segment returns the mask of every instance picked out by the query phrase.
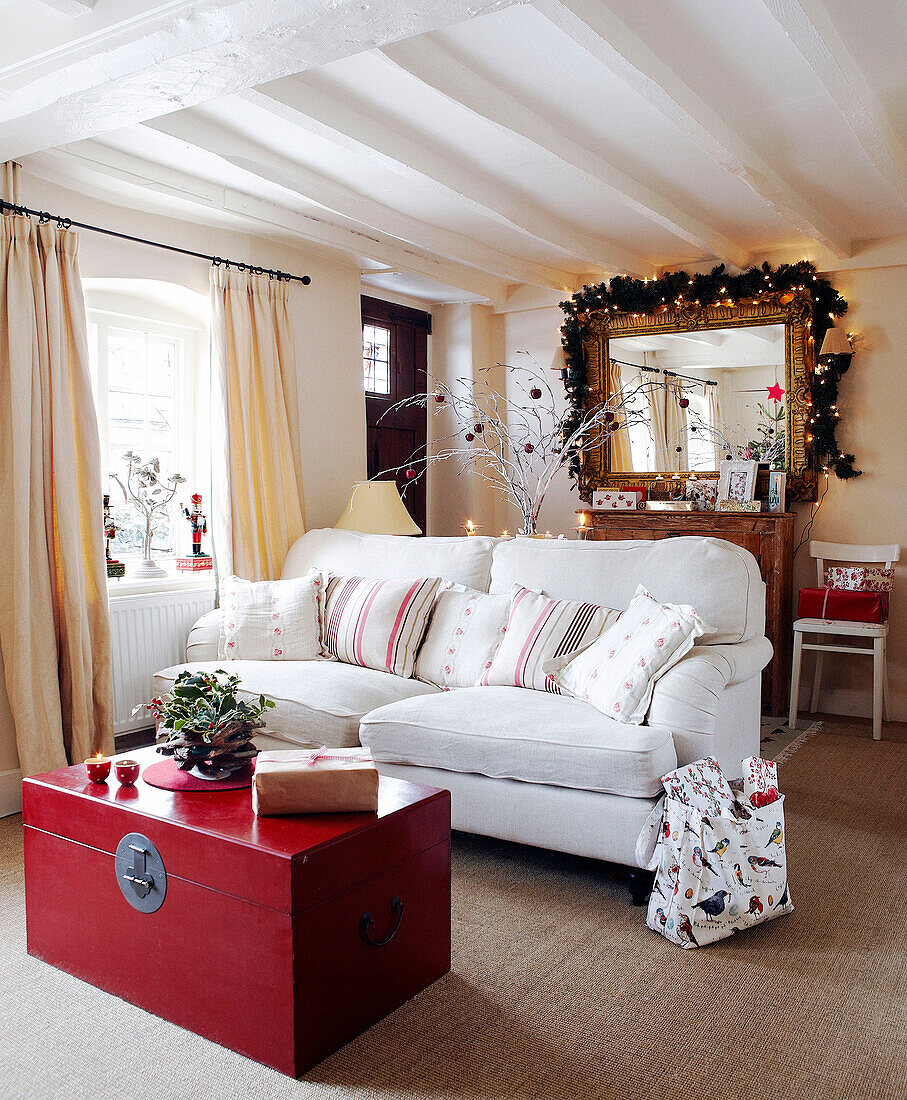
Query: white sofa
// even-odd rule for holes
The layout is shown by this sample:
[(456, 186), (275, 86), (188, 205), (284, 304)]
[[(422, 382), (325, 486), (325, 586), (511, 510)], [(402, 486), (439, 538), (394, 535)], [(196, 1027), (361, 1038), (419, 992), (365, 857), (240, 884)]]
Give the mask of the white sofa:
[[(739, 776), (741, 759), (759, 752), (760, 674), (773, 652), (764, 634), (765, 587), (752, 554), (720, 539), (692, 536), (659, 541), (580, 542), (557, 540), (466, 538), (401, 538), (327, 529), (308, 532), (291, 547), (282, 576), (303, 576), (310, 568), (385, 579), (436, 576), (483, 591), (508, 594), (514, 582), (557, 598), (579, 599), (624, 610), (641, 582), (661, 601), (692, 603), (712, 630), (657, 683), (645, 726), (622, 725), (577, 699), (513, 687), (475, 687), (446, 691), (419, 681), (331, 661), (230, 661), (249, 693), (265, 693), (277, 701), (259, 747), (367, 745), (372, 751), (381, 773), (451, 790), (453, 828), (634, 866), (636, 838), (661, 789), (660, 776), (677, 766), (711, 754), (730, 776)], [(166, 690), (182, 667), (211, 670), (225, 664), (217, 658), (220, 611), (203, 616), (189, 634), (186, 664), (165, 669), (156, 675), (156, 690)]]

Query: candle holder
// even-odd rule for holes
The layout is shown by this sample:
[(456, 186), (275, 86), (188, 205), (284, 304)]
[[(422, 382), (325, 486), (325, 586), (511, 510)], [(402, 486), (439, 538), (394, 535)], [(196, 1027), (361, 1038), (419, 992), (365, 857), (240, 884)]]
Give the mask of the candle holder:
[(580, 513), (580, 523), (574, 528), (576, 535), (578, 541), (584, 541), (588, 540), (591, 528), (587, 525), (585, 513)]
[(139, 762), (132, 759), (117, 760), (114, 766), (117, 780), (122, 786), (133, 786), (138, 778), (140, 770)]
[(472, 537), (477, 535), (478, 531), (483, 530), (482, 525), (476, 525), (471, 520), (467, 520), (466, 522), (460, 525), (468, 537)]
[(111, 769), (111, 760), (99, 752), (96, 756), (85, 760), (85, 767), (90, 781), (97, 784), (106, 783)]

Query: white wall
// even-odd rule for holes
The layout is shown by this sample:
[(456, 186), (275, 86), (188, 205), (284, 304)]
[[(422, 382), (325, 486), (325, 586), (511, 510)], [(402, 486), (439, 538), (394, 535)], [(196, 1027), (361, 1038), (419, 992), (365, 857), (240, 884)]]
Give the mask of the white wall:
[[(22, 173), (18, 200), (32, 208), (45, 209), (77, 220), (211, 254), (223, 256), (297, 274), (310, 274), (311, 285), (291, 284), (291, 311), (296, 345), (298, 410), (307, 527), (332, 526), (345, 506), (351, 484), (365, 476), (365, 413), (361, 360), (360, 284), (358, 267), (339, 254), (334, 260), (271, 240), (136, 211), (99, 201)], [(79, 261), (83, 277), (155, 279), (178, 284), (207, 296), (209, 267), (204, 261), (82, 231)], [(3, 813), (3, 772), (17, 766), (11, 717), (5, 707), (5, 694), (0, 690), (0, 809)]]
[[(812, 536), (820, 540), (861, 543), (893, 542), (903, 545), (907, 559), (907, 498), (903, 486), (903, 467), (907, 458), (907, 357), (907, 313), (903, 304), (907, 296), (907, 265), (850, 269), (825, 273), (850, 304), (845, 327), (860, 335), (859, 350), (841, 386), (842, 427), (839, 441), (843, 449), (854, 453), (864, 476), (844, 482), (831, 476), (828, 493), (813, 525)], [(561, 310), (546, 302), (536, 306), (526, 294), (526, 308), (514, 308), (494, 316), (494, 357), (511, 362), (524, 361), (517, 353), (528, 350), (537, 360), (548, 378), (558, 380), (547, 368), (559, 362)], [(823, 694), (822, 707), (835, 712), (868, 714), (870, 705), (870, 662), (861, 658), (826, 660), (825, 681), (830, 690)], [(898, 567), (892, 604), (889, 661), (892, 717), (907, 721), (907, 560)], [(565, 473), (556, 482), (543, 509), (540, 529), (570, 535), (579, 501)], [(794, 601), (799, 587), (814, 584), (814, 565), (803, 548), (795, 559)], [(797, 537), (811, 509), (798, 505)], [(804, 686), (812, 666), (805, 661)], [(477, 523), (487, 522), (480, 513), (473, 517)]]

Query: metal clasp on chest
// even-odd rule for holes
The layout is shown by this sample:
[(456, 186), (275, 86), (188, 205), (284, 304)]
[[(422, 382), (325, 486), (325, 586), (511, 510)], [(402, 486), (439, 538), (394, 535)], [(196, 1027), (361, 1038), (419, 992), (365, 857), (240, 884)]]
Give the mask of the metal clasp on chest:
[(166, 894), (167, 878), (163, 860), (153, 842), (140, 833), (129, 833), (118, 844), (115, 856), (115, 869), (118, 885), (128, 903), (137, 910), (144, 913), (152, 913), (158, 910), (164, 902)]

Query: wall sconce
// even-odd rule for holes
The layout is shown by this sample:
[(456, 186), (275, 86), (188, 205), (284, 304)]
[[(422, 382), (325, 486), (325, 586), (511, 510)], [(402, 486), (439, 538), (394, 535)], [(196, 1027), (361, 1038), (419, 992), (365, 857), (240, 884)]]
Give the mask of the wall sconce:
[(853, 352), (853, 350), (847, 335), (843, 330), (832, 326), (826, 332), (818, 357), (818, 362), (826, 366), (833, 365), (841, 375), (848, 370)]

